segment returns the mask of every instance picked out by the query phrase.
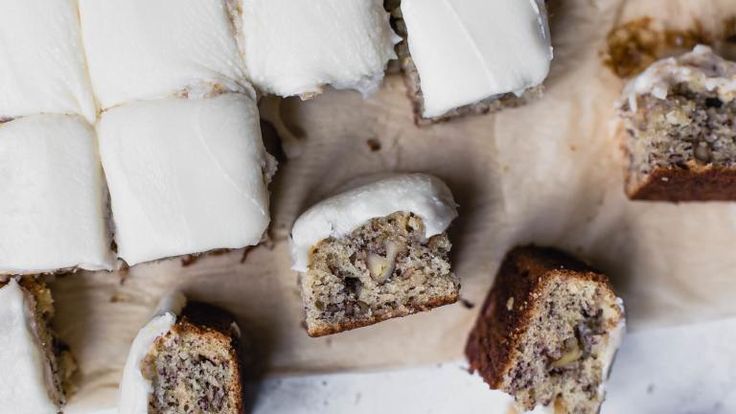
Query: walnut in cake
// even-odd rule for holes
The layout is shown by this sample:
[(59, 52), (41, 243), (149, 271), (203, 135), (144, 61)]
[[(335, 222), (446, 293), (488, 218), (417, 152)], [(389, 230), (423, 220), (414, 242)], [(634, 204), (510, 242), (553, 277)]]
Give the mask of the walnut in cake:
[(449, 259), (451, 244), (445, 232), (424, 240), (424, 225), (421, 218), (409, 212), (398, 212), (387, 216), (373, 219), (344, 237), (331, 237), (320, 242), (312, 249), (310, 269), (301, 276), (301, 288), (306, 310), (306, 321), (309, 334), (313, 336), (325, 335), (372, 324), (391, 318), (404, 316), (458, 301), (459, 280), (452, 271)]
[(452, 269), (449, 257), (451, 246), (446, 230), (457, 214), (455, 203), (448, 187), (436, 177), (424, 174), (394, 174), (386, 176), (363, 177), (363, 184), (317, 203), (298, 218), (292, 230), (293, 269), (300, 271), (300, 284), (305, 311), (307, 332), (312, 336), (322, 336), (369, 325), (388, 319), (427, 310), (457, 301), (460, 284)]
[(562, 252), (552, 249), (529, 246), (514, 249), (505, 258), (466, 345), (466, 353), (472, 370), (478, 372), (491, 388), (504, 391), (512, 395), (522, 410), (531, 410), (537, 405), (554, 406), (558, 413), (593, 414), (598, 412), (605, 396), (604, 384), (624, 329), (624, 317), (622, 303), (615, 295), (606, 276)]
[(628, 164), (626, 174), (626, 192), (630, 198), (639, 200), (684, 201), (736, 200), (736, 63), (724, 60), (706, 46), (697, 46), (693, 51), (678, 57), (661, 60), (630, 82), (619, 105), (620, 116), (622, 121), (621, 138)]

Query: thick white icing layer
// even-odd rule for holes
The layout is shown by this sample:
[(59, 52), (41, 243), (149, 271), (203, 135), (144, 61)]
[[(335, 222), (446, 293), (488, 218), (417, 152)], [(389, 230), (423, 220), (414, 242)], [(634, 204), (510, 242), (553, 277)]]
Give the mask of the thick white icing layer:
[(715, 54), (709, 46), (699, 45), (690, 52), (677, 57), (672, 57), (660, 60), (651, 65), (641, 74), (628, 83), (624, 91), (624, 97), (634, 112), (637, 108), (637, 97), (648, 94), (662, 100), (667, 99), (670, 89), (677, 84), (685, 83), (696, 92), (708, 92), (717, 94), (721, 101), (730, 102), (736, 99), (736, 62), (726, 60)]
[(356, 89), (366, 94), (373, 92), (381, 82), (387, 62), (395, 57), (394, 46), (397, 38), (390, 27), (388, 13), (383, 9), (383, 0), (321, 0), (317, 2), (298, 0), (248, 0), (243, 3), (244, 53), (249, 79), (259, 88), (265, 92), (283, 96), (299, 95), (306, 96), (321, 92), (323, 85), (331, 85), (339, 89)]
[(147, 414), (149, 397), (153, 390), (151, 382), (142, 376), (141, 363), (149, 352), (156, 339), (165, 334), (173, 327), (186, 303), (186, 298), (179, 292), (173, 294), (163, 298), (153, 319), (139, 331), (131, 346), (124, 369), (120, 387), (120, 397), (117, 413), (122, 414)]
[(214, 88), (223, 88), (227, 90), (242, 91), (246, 89), (245, 74), (241, 55), (236, 42), (232, 21), (225, 0), (79, 0), (83, 39), (87, 54), (90, 73), (96, 96), (102, 107), (106, 108), (133, 100), (161, 98), (191, 90), (198, 94)]
[(401, 211), (412, 212), (422, 218), (425, 226), (425, 238), (444, 232), (457, 216), (456, 204), (448, 187), (438, 178), (424, 174), (396, 174), (362, 185), (320, 202), (303, 213), (295, 222), (291, 234), (291, 245), (293, 264), (292, 269), (302, 272), (307, 270), (311, 248), (317, 243), (329, 237), (342, 237), (373, 218), (382, 217)]
[(53, 384), (46, 374), (50, 369), (49, 364), (34, 328), (35, 320), (32, 301), (28, 300), (26, 294), (15, 280), (11, 279), (8, 284), (0, 289), (0, 359), (0, 411), (15, 414), (55, 414), (60, 410), (50, 396)]
[(453, 109), (501, 94), (511, 93), (522, 94), (526, 89), (541, 84), (547, 76), (552, 58), (552, 50), (544, 0), (402, 0), (401, 10), (407, 28), (410, 53), (419, 73), (424, 101), (424, 118), (440, 116)]
[(238, 248), (259, 243), (269, 223), (268, 193), (264, 175), (269, 159), (261, 139), (258, 110), (253, 99), (243, 94), (226, 94), (214, 98), (200, 99), (170, 99), (122, 105), (105, 112), (98, 124), (101, 157), (110, 190), (118, 254), (130, 265), (173, 256), (202, 252), (222, 248)]
[(81, 114), (92, 123), (96, 115), (95, 104), (86, 70), (85, 58), (81, 43), (76, 0), (0, 0), (0, 118), (10, 118), (39, 113), (58, 113)]
[(37, 115), (20, 118), (0, 125), (0, 220), (0, 273), (22, 274), (29, 273), (50, 272), (60, 269), (78, 267), (91, 270), (111, 270), (114, 260), (110, 247), (110, 238), (106, 207), (106, 191), (93, 128), (78, 116), (54, 115)]

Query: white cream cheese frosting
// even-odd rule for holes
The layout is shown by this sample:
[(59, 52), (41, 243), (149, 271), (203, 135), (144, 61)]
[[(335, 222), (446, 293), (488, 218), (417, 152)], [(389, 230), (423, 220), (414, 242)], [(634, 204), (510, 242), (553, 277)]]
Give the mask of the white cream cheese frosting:
[(123, 105), (104, 112), (98, 124), (101, 157), (110, 191), (118, 255), (130, 265), (179, 255), (203, 252), (223, 248), (240, 248), (259, 243), (270, 221), (267, 183), (271, 157), (266, 153), (261, 137), (258, 111), (253, 98), (242, 94), (225, 94), (213, 98), (199, 99), (176, 98)]
[(177, 94), (205, 94), (210, 90), (244, 91), (247, 87), (242, 58), (236, 42), (234, 26), (225, 0), (79, 0), (83, 40), (86, 50), (90, 74), (96, 96), (102, 107), (106, 108), (133, 100), (162, 98)]
[(16, 280), (12, 279), (0, 289), (0, 360), (0, 412), (16, 414), (55, 414), (61, 410), (51, 397), (51, 391), (54, 387), (52, 378), (48, 378), (50, 367), (36, 330), (34, 306)]
[(440, 116), (453, 109), (488, 98), (508, 93), (522, 94), (526, 89), (541, 84), (547, 76), (553, 56), (544, 0), (402, 0), (401, 11), (407, 28), (409, 49), (419, 75), (424, 102), (424, 118)]
[(736, 62), (726, 60), (714, 53), (710, 47), (698, 44), (692, 51), (677, 57), (672, 57), (660, 60), (651, 65), (642, 73), (630, 81), (625, 88), (623, 96), (628, 102), (632, 110), (637, 111), (637, 97), (648, 94), (662, 100), (667, 99), (670, 89), (677, 84), (685, 83), (696, 92), (709, 93), (715, 93), (721, 101), (728, 103), (736, 99)]
[(0, 120), (39, 113), (57, 113), (80, 114), (93, 123), (95, 118), (96, 109), (86, 69), (85, 57), (81, 42), (76, 0), (0, 0)]
[(383, 217), (399, 211), (411, 212), (422, 218), (425, 226), (425, 238), (443, 233), (457, 216), (456, 204), (448, 187), (438, 178), (423, 173), (388, 175), (359, 186), (322, 201), (307, 210), (295, 221), (291, 234), (291, 246), (293, 265), (292, 269), (301, 272), (307, 271), (311, 249), (320, 241), (330, 237), (341, 237), (374, 218)]
[(388, 14), (383, 7), (383, 0), (323, 0), (315, 1), (293, 0), (245, 0), (243, 4), (244, 53), (247, 71), (251, 82), (264, 92), (284, 96), (300, 95), (304, 97), (321, 92), (324, 85), (330, 85), (339, 89), (356, 89), (367, 95), (377, 89), (383, 77), (387, 62), (395, 57), (394, 46), (398, 39), (390, 27)]
[(60, 269), (77, 268), (92, 270), (110, 270), (114, 264), (106, 205), (107, 195), (93, 128), (80, 117), (63, 115), (38, 115), (20, 118), (0, 125), (0, 220), (0, 274), (18, 274), (52, 272)]
[(163, 298), (154, 317), (138, 333), (132, 344), (126, 361), (120, 386), (120, 396), (118, 410), (118, 414), (148, 414), (149, 397), (153, 390), (151, 382), (142, 375), (141, 364), (151, 349), (156, 339), (166, 334), (173, 327), (186, 304), (186, 299), (182, 294), (177, 292)]

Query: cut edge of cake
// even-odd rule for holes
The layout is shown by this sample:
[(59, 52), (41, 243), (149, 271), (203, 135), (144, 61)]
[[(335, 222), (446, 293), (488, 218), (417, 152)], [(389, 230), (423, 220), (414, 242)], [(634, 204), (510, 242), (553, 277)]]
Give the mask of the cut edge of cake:
[(139, 332), (131, 347), (121, 385), (119, 410), (123, 413), (136, 413), (144, 409), (153, 414), (171, 414), (180, 412), (225, 413), (240, 414), (244, 407), (244, 381), (241, 344), (241, 333), (233, 315), (223, 309), (200, 302), (188, 302), (180, 292), (175, 292), (161, 299), (156, 315)]
[(451, 244), (445, 232), (425, 239), (421, 236), (424, 232), (422, 219), (411, 212), (397, 212), (387, 216), (375, 218), (342, 237), (331, 237), (321, 241), (311, 249), (308, 271), (300, 275), (300, 285), (304, 302), (307, 332), (312, 337), (322, 336), (363, 327), (393, 318), (406, 316), (456, 302), (459, 296), (460, 280), (452, 271), (449, 259)]
[(618, 139), (627, 164), (625, 172), (625, 192), (630, 199), (639, 200), (680, 202), (691, 201), (725, 201), (736, 200), (736, 127), (731, 120), (736, 114), (736, 62), (730, 62), (713, 53), (710, 47), (699, 45), (690, 52), (655, 62), (646, 71), (629, 82), (618, 103), (619, 117)]
[(519, 406), (525, 410), (530, 410), (539, 405), (553, 406), (562, 412), (579, 413), (596, 413), (605, 398), (605, 382), (625, 328), (623, 305), (613, 291), (605, 275), (564, 253), (554, 249), (526, 246), (513, 249), (505, 259), (468, 340), (465, 351), (472, 371), (477, 371), (492, 389), (499, 389), (513, 395)]

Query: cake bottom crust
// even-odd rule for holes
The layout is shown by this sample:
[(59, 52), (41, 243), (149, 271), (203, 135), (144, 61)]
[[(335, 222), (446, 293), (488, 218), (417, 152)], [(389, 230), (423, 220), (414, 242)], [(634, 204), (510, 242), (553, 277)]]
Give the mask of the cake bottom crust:
[(736, 201), (736, 168), (719, 167), (710, 165), (704, 166), (699, 166), (689, 162), (687, 168), (675, 167), (654, 169), (646, 178), (639, 182), (627, 175), (626, 191), (629, 198), (634, 200), (681, 202), (700, 201)]

